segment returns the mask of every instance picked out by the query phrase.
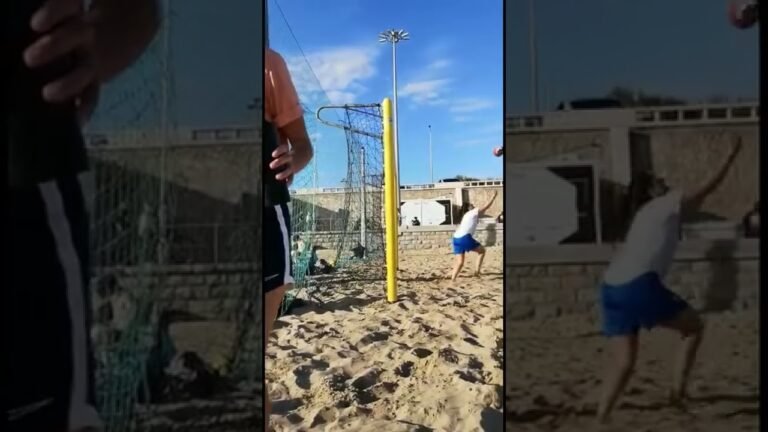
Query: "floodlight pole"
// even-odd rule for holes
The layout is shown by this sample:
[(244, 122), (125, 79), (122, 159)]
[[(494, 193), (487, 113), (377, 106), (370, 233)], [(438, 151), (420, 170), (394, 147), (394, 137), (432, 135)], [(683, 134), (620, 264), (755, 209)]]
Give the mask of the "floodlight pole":
[(392, 47), (392, 65), (393, 87), (393, 101), (392, 105), (393, 111), (393, 127), (394, 149), (395, 166), (396, 190), (395, 198), (398, 211), (398, 225), (402, 223), (400, 211), (400, 206), (401, 200), (400, 195), (401, 183), (400, 179), (401, 173), (400, 169), (399, 148), (399, 137), (398, 116), (397, 77), (397, 52), (396, 47), (398, 42), (410, 39), (408, 31), (402, 30), (390, 29), (379, 34), (379, 42), (384, 43), (391, 43)]

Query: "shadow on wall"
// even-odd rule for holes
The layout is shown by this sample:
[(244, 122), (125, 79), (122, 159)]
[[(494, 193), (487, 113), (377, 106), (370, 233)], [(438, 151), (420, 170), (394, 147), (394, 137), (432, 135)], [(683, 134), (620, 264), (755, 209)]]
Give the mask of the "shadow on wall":
[(712, 266), (711, 275), (709, 282), (703, 293), (701, 307), (703, 312), (721, 312), (731, 309), (738, 296), (739, 287), (737, 278), (738, 270), (738, 264), (733, 258), (734, 253), (736, 246), (736, 242), (732, 240), (722, 240), (713, 242), (712, 247), (708, 250), (706, 255)]
[(497, 233), (496, 226), (494, 225), (488, 225), (486, 229), (486, 235), (485, 246), (489, 247), (490, 246), (495, 246), (497, 243)]

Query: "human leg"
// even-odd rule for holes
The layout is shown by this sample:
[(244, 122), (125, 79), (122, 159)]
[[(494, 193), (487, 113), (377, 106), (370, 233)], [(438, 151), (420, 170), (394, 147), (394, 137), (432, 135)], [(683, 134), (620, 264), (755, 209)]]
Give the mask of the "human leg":
[(670, 396), (673, 402), (681, 401), (687, 397), (687, 387), (689, 375), (694, 364), (703, 333), (704, 325), (702, 320), (699, 314), (691, 308), (686, 308), (675, 317), (660, 324), (661, 327), (671, 329), (680, 333), (681, 337), (681, 341), (674, 369), (673, 381)]
[(474, 252), (478, 254), (477, 260), (475, 268), (475, 273), (474, 273), (476, 276), (480, 274), (482, 265), (485, 255), (486, 251), (485, 249), (481, 244), (474, 249)]
[[(294, 282), (291, 271), (290, 245), (289, 241), (291, 232), (290, 225), (290, 217), (287, 206), (283, 204), (264, 208), (263, 237), (263, 250), (270, 252), (263, 255), (263, 272), (264, 276), (262, 285), (264, 290), (264, 329), (263, 340), (265, 357), (269, 346), (269, 337), (273, 329), (274, 323), (278, 315), (280, 306), (286, 292), (292, 288)], [(271, 412), (271, 404), (268, 385), (265, 376), (265, 430), (269, 430), (269, 419)]]
[(455, 254), (454, 263), (451, 275), (451, 280), (454, 281), (456, 280), (463, 266), (465, 259), (465, 253), (459, 253)]
[(8, 335), (8, 382), (3, 386), (8, 395), (5, 406), (10, 431), (41, 431), (50, 430), (73, 431), (99, 427), (101, 423), (95, 408), (95, 394), (93, 384), (93, 357), (89, 331), (91, 316), (89, 292), (88, 219), (85, 202), (78, 177), (71, 176), (28, 188), (10, 191), (8, 242), (9, 270), (8, 285), (3, 291), (3, 303), (7, 308), (4, 314)]
[(613, 353), (611, 362), (606, 371), (604, 378), (603, 387), (598, 407), (597, 416), (598, 422), (602, 423), (607, 420), (618, 398), (625, 388), (634, 368), (637, 354), (638, 338), (637, 333), (610, 337), (609, 344)]

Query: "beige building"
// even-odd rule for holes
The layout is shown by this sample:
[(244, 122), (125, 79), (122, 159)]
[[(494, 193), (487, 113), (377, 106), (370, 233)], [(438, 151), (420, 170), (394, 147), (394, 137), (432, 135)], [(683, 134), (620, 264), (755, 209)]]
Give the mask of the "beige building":
[(505, 162), (509, 168), (515, 164), (566, 161), (587, 161), (596, 163), (599, 171), (602, 230), (608, 237), (617, 224), (618, 212), (633, 172), (640, 170), (651, 170), (664, 177), (671, 186), (693, 191), (708, 180), (722, 164), (734, 139), (742, 139), (743, 149), (732, 169), (719, 187), (704, 203), (697, 220), (714, 220), (739, 221), (759, 198), (759, 130), (758, 105), (751, 103), (729, 105), (704, 105), (650, 108), (614, 109), (595, 111), (563, 111), (507, 118), (505, 128)]

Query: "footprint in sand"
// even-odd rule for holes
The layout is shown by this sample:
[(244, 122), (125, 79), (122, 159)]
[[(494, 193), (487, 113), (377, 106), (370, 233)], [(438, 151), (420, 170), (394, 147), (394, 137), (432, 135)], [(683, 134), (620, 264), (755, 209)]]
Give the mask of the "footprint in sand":
[(478, 336), (465, 324), (461, 324), (460, 327), (466, 334), (473, 338), (478, 338)]
[(481, 361), (479, 361), (476, 357), (472, 356), (473, 357), (470, 357), (466, 366), (470, 369), (476, 370), (480, 370), (483, 369), (484, 365)]
[(322, 360), (321, 360), (314, 359), (310, 360), (310, 367), (314, 369), (319, 371), (323, 371), (327, 370), (330, 366), (331, 365), (327, 362)]
[(347, 387), (346, 382), (351, 378), (343, 372), (340, 372), (325, 376), (323, 380), (324, 384), (333, 392), (340, 392), (344, 391)]
[(352, 379), (351, 386), (358, 390), (365, 390), (375, 385), (379, 382), (379, 376), (381, 373), (381, 369), (375, 368), (371, 368), (362, 372)]
[(295, 377), (295, 384), (300, 388), (304, 390), (309, 390), (311, 385), (310, 378), (313, 368), (308, 365), (302, 365), (297, 367), (292, 371)]
[(477, 383), (484, 384), (486, 383), (485, 379), (480, 371), (470, 370), (458, 370), (455, 372), (459, 377), (459, 378), (470, 383)]
[(475, 339), (471, 337), (467, 337), (463, 339), (463, 340), (469, 344), (478, 347), (482, 347), (482, 345)]
[(422, 348), (416, 348), (412, 350), (412, 354), (418, 358), (421, 359), (425, 358), (434, 353), (430, 350)]
[(391, 333), (385, 332), (378, 332), (374, 331), (363, 336), (360, 340), (357, 345), (360, 346), (366, 346), (371, 344), (375, 342), (385, 341), (389, 339)]
[(450, 348), (446, 348), (439, 350), (438, 357), (449, 363), (453, 364), (457, 364), (459, 360), (458, 356), (456, 352)]
[(410, 361), (406, 361), (397, 367), (394, 372), (398, 376), (406, 378), (411, 376), (413, 369), (414, 363)]

